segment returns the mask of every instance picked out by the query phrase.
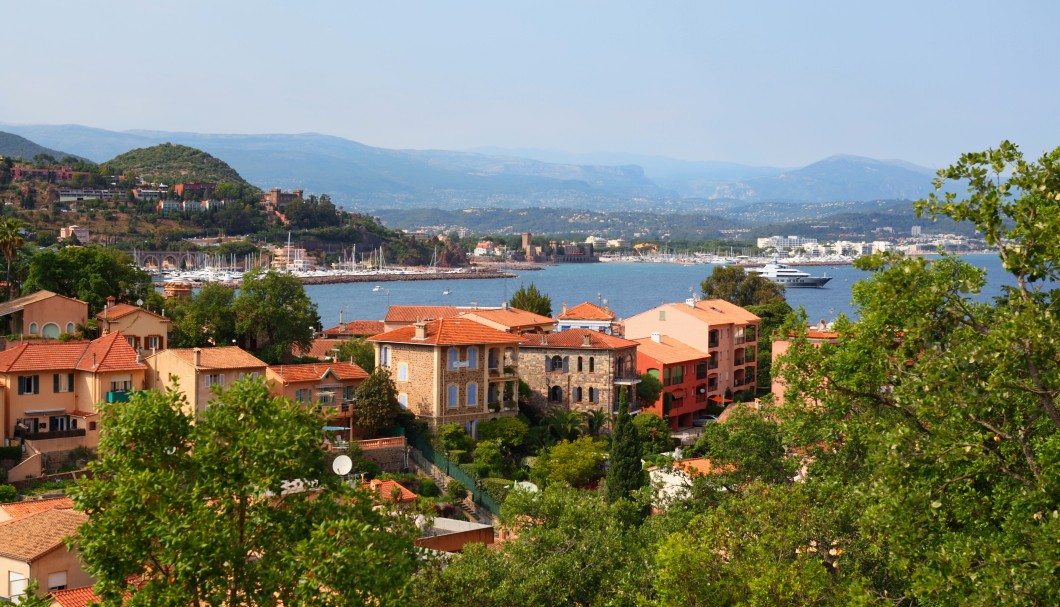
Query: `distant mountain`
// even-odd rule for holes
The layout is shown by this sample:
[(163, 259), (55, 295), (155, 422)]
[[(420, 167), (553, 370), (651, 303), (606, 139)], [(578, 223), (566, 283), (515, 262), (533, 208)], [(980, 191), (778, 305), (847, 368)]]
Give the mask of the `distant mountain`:
[(171, 184), (179, 182), (210, 182), (247, 183), (238, 173), (223, 161), (195, 148), (169, 143), (165, 143), (151, 147), (136, 149), (120, 155), (103, 164), (103, 168), (110, 174), (121, 175), (131, 172), (137, 176), (153, 182), (163, 182)]
[(622, 154), (573, 155), (537, 150), (484, 149), (487, 153), (434, 150), (393, 150), (373, 147), (342, 138), (318, 134), (227, 135), (144, 131), (115, 132), (73, 125), (0, 125), (4, 128), (46, 145), (62, 148), (98, 161), (138, 148), (169, 142), (195, 147), (227, 162), (250, 182), (262, 188), (303, 189), (310, 193), (328, 193), (336, 203), (357, 210), (416, 208), (578, 208), (597, 211), (618, 210), (668, 212), (706, 212), (729, 203), (854, 201), (919, 198), (931, 190), (932, 170), (899, 161), (885, 161), (838, 155), (799, 169), (748, 166), (730, 163), (686, 161), (654, 156)]
[[(29, 161), (37, 154), (48, 154), (58, 161), (65, 157), (76, 155), (42, 146), (22, 136), (13, 133), (0, 131), (0, 156), (9, 157), (15, 159), (23, 159)], [(77, 157), (82, 161), (87, 158)]]

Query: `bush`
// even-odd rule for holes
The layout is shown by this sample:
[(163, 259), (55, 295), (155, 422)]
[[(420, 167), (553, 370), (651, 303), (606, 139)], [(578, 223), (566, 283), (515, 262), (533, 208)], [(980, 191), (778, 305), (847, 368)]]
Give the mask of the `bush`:
[(485, 478), (480, 481), (483, 489), (488, 495), (498, 502), (503, 502), (506, 498), (510, 490), (514, 483), (512, 480), (501, 478)]
[(4, 484), (0, 486), (0, 503), (4, 503), (13, 502), (18, 500), (18, 492), (16, 488), (11, 485)]
[(21, 461), (22, 457), (22, 446), (5, 446), (0, 448), (0, 460), (6, 460)]
[(419, 494), (425, 497), (437, 497), (440, 495), (440, 491), (434, 480), (430, 478), (421, 478), (419, 485)]
[(465, 463), (470, 461), (470, 456), (466, 450), (458, 450), (450, 450), (448, 453), (448, 459), (453, 462), (459, 464)]
[(446, 497), (452, 501), (457, 502), (462, 501), (467, 498), (469, 492), (462, 482), (453, 479), (448, 482), (446, 489)]

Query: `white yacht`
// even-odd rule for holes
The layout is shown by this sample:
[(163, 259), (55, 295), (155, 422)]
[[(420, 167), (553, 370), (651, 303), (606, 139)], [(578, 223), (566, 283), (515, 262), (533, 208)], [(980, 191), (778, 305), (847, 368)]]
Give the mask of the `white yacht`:
[(760, 275), (772, 281), (785, 287), (822, 287), (833, 277), (823, 276), (813, 276), (808, 273), (780, 263), (775, 256), (771, 261), (760, 268), (749, 268), (749, 271)]

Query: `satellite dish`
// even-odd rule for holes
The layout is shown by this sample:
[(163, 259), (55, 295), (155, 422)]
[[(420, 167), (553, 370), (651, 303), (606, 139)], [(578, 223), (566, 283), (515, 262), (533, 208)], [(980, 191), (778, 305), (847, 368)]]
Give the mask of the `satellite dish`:
[(332, 467), (333, 471), (336, 475), (343, 476), (349, 474), (352, 469), (352, 461), (350, 457), (346, 455), (338, 455), (333, 462)]

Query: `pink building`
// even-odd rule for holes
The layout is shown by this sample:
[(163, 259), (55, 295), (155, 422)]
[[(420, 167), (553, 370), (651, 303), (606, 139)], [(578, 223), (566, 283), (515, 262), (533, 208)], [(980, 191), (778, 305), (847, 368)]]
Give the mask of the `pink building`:
[(7, 333), (11, 334), (56, 339), (63, 333), (72, 334), (77, 331), (77, 326), (85, 324), (88, 318), (88, 303), (64, 296), (46, 290), (42, 290), (0, 304), (0, 318), (7, 321)]

